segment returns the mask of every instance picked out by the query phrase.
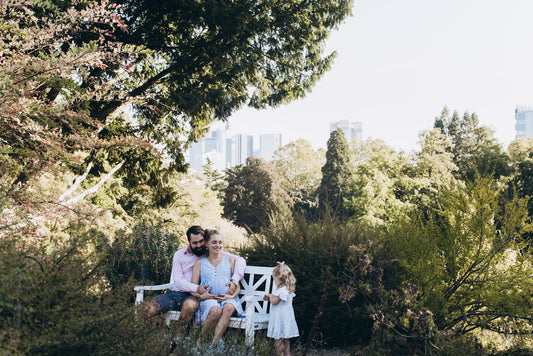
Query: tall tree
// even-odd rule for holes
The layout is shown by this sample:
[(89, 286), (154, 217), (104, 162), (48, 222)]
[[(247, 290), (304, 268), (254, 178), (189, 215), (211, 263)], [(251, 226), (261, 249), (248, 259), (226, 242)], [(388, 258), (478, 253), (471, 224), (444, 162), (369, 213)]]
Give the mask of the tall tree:
[(493, 130), (485, 126), (480, 125), (476, 113), (470, 114), (466, 111), (462, 117), (455, 111), (451, 116), (445, 107), (440, 116), (435, 119), (434, 127), (439, 129), (452, 140), (451, 151), (454, 156), (454, 162), (458, 168), (456, 173), (458, 177), (472, 181), (475, 179), (476, 174), (484, 175), (493, 175), (497, 178), (501, 176), (505, 176), (510, 175), (509, 158), (495, 138)]
[(353, 173), (353, 169), (350, 163), (350, 154), (348, 145), (343, 130), (339, 128), (331, 132), (330, 137), (327, 143), (326, 162), (322, 169), (322, 177), (320, 185), (318, 189), (319, 207), (321, 211), (330, 208), (343, 218), (347, 218), (348, 212), (345, 208), (345, 199), (351, 198)]
[(281, 187), (280, 182), (280, 178), (273, 164), (262, 159), (253, 156), (247, 158), (246, 165), (235, 167), (228, 172), (227, 179), (228, 184), (226, 189), (223, 203), (224, 211), (224, 217), (232, 221), (237, 225), (248, 229), (254, 232), (258, 232), (262, 228), (268, 226), (271, 217), (280, 214), (284, 215), (290, 212), (293, 205), (293, 201)]
[(453, 155), (451, 152), (451, 138), (443, 134), (440, 129), (434, 129), (421, 132), (419, 136), (420, 140), (420, 151), (414, 153), (412, 157), (412, 161), (406, 165), (404, 172), (397, 181), (397, 196), (400, 196), (402, 200), (416, 205), (422, 211), (426, 211), (426, 209), (437, 207), (439, 193), (443, 190), (448, 190), (455, 186), (462, 186), (462, 182), (454, 176), (458, 168), (453, 160)]
[[(131, 146), (137, 146), (141, 140), (160, 143), (173, 162), (172, 168), (182, 170), (186, 168), (183, 151), (190, 143), (200, 138), (214, 120), (224, 120), (244, 105), (259, 108), (279, 105), (303, 97), (331, 66), (335, 53), (324, 54), (324, 44), (331, 30), (336, 28), (350, 13), (353, 0), (339, 0), (332, 2), (303, 2), (294, 0), (217, 2), (213, 1), (159, 1), (137, 0), (117, 1), (120, 7), (110, 7), (105, 14), (99, 10), (104, 1), (87, 2), (79, 0), (38, 2), (9, 0), (1, 4), (3, 22), (12, 21), (15, 14), (23, 14), (14, 20), (19, 36), (13, 36), (13, 26), (4, 28), (2, 34), (2, 59), (18, 77), (2, 79), (6, 83), (25, 84), (23, 97), (42, 104), (43, 110), (57, 107), (57, 99), (64, 105), (58, 110), (66, 115), (49, 121), (51, 127), (60, 133), (57, 137), (59, 146), (64, 147), (97, 136), (112, 123), (122, 127), (107, 131), (107, 140), (132, 139)], [(24, 139), (33, 150), (41, 142), (32, 135), (33, 130), (47, 127), (47, 123), (32, 117), (30, 128), (7, 124), (1, 138), (9, 137), (12, 150), (18, 149), (18, 141)], [(114, 121), (119, 109), (134, 117), (133, 121)], [(64, 136), (64, 131), (77, 132), (80, 128), (84, 129), (79, 140)], [(74, 19), (68, 27), (52, 27), (62, 23), (62, 18)], [(72, 11), (89, 12), (75, 18), (69, 15)], [(40, 35), (46, 35), (46, 44), (36, 42)], [(17, 97), (21, 95), (20, 87), (9, 92)], [(21, 119), (16, 109), (10, 121)], [(39, 58), (44, 55), (47, 59), (46, 67)], [(24, 59), (15, 58), (19, 53), (26, 55)]]
[(299, 207), (304, 209), (308, 209), (316, 205), (316, 191), (320, 183), (322, 173), (321, 168), (325, 162), (325, 152), (321, 149), (315, 151), (309, 142), (303, 139), (299, 139), (281, 147), (276, 151), (272, 162), (280, 175), (281, 179), (281, 185), (289, 195), (295, 201), (295, 207)]
[(371, 226), (382, 226), (395, 220), (412, 205), (405, 193), (405, 169), (407, 162), (406, 156), (389, 147), (381, 140), (369, 139), (363, 142), (355, 141), (352, 147), (352, 161), (353, 177), (351, 183), (351, 194), (345, 197), (345, 206), (352, 218), (361, 223)]

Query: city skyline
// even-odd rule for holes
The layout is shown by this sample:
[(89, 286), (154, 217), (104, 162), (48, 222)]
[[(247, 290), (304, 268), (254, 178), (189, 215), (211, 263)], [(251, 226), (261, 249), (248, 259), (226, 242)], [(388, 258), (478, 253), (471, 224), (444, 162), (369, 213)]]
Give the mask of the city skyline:
[[(260, 133), (256, 136), (241, 132), (237, 133), (233, 132), (228, 124), (223, 125), (216, 125), (202, 138), (193, 144), (186, 153), (187, 161), (193, 169), (199, 169), (206, 163), (208, 158), (213, 164), (213, 167), (218, 170), (223, 170), (237, 165), (244, 164), (248, 156), (257, 156), (269, 161), (273, 159), (276, 149), (288, 143), (283, 141), (282, 133)], [(339, 128), (343, 130), (348, 141), (355, 139), (362, 140), (363, 124), (359, 121), (341, 120), (329, 122), (329, 132), (333, 131)]]
[(401, 2), (389, 0), (360, 0), (355, 2), (354, 15), (332, 33), (327, 44), (327, 53), (335, 50), (339, 53), (332, 67), (305, 98), (277, 108), (258, 111), (246, 108), (234, 114), (228, 121), (234, 131), (254, 133), (277, 130), (283, 134), (285, 144), (300, 138), (306, 139), (316, 148), (325, 147), (329, 134), (327, 127), (330, 121), (345, 119), (362, 122), (365, 128), (363, 139), (372, 138), (384, 140), (386, 144), (396, 149), (408, 151), (418, 149), (418, 134), (423, 130), (431, 129), (435, 117), (439, 116), (444, 107), (461, 115), (467, 111), (478, 115), (480, 124), (494, 129), (496, 139), (506, 147), (515, 138), (515, 110), (517, 106), (533, 105), (533, 47), (528, 44), (529, 36), (533, 31), (530, 15), (533, 11), (533, 1), (473, 0), (466, 2), (458, 0), (440, 1), (408, 0)]

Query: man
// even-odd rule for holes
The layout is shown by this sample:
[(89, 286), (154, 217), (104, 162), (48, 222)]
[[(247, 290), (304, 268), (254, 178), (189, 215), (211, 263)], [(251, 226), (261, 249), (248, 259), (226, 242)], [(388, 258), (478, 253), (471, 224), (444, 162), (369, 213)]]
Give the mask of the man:
[[(195, 297), (191, 295), (191, 291), (202, 295), (202, 299), (213, 298), (209, 293), (211, 288), (208, 286), (202, 286), (191, 282), (192, 271), (195, 261), (203, 256), (206, 252), (204, 241), (204, 229), (200, 226), (196, 225), (189, 228), (186, 233), (188, 241), (188, 245), (176, 252), (173, 257), (172, 274), (173, 287), (164, 294), (154, 297), (143, 311), (142, 315), (145, 317), (151, 317), (161, 313), (165, 313), (170, 310), (177, 310), (181, 311), (178, 323), (179, 327), (191, 321), (195, 313), (199, 306), (199, 300)], [(243, 277), (246, 264), (245, 260), (238, 256), (233, 255), (224, 251), (221, 253), (234, 258), (236, 261), (233, 275), (231, 281), (226, 284), (230, 287), (228, 293), (231, 294), (235, 291), (236, 286)]]

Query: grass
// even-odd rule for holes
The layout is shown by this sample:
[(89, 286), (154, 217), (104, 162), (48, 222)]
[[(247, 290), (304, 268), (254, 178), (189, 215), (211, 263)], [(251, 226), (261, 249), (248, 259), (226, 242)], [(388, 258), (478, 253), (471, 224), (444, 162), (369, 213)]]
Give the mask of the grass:
[[(167, 335), (179, 335), (176, 339), (177, 343), (172, 355), (189, 356), (211, 355), (214, 356), (269, 356), (275, 355), (274, 343), (272, 339), (266, 337), (266, 331), (257, 331), (255, 334), (255, 340), (253, 346), (248, 350), (245, 345), (244, 331), (236, 329), (228, 329), (223, 338), (223, 342), (215, 347), (211, 346), (211, 335), (201, 335), (199, 329), (192, 327), (179, 333), (171, 327)], [(347, 356), (350, 354), (338, 349), (327, 349), (314, 348), (308, 352), (308, 356)], [(293, 339), (291, 343), (291, 354), (294, 356), (301, 355), (304, 348), (299, 339)], [(168, 337), (161, 342), (168, 342), (170, 352), (170, 337)], [(201, 336), (201, 342), (197, 341)]]

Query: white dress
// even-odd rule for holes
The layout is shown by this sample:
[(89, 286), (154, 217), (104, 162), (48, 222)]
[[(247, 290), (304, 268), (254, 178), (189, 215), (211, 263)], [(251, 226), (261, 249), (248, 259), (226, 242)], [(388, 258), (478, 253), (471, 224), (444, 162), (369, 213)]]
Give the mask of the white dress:
[(274, 293), (282, 300), (276, 305), (271, 305), (270, 319), (267, 331), (267, 336), (274, 339), (298, 337), (299, 333), (292, 305), (292, 301), (295, 294), (289, 291), (287, 287), (283, 286)]

